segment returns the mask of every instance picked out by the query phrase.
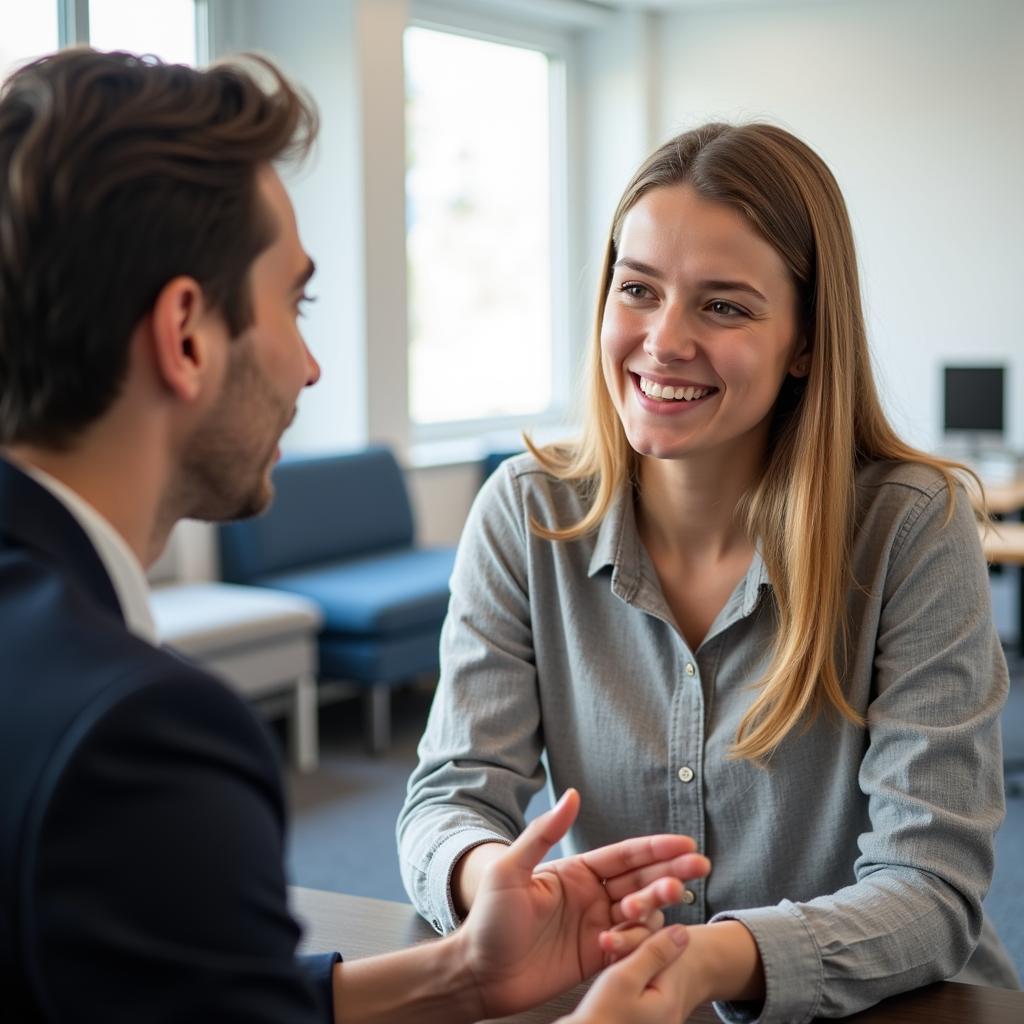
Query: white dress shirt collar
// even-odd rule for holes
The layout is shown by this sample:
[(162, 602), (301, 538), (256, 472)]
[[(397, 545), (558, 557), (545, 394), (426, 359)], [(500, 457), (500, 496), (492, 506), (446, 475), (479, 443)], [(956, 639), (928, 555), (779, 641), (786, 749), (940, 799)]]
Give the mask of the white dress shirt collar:
[(149, 588), (143, 568), (125, 540), (99, 512), (69, 487), (38, 467), (22, 464), (21, 468), (60, 502), (79, 524), (93, 545), (110, 579), (122, 610), (128, 630), (141, 639), (155, 646), (159, 644), (157, 630), (149, 602)]

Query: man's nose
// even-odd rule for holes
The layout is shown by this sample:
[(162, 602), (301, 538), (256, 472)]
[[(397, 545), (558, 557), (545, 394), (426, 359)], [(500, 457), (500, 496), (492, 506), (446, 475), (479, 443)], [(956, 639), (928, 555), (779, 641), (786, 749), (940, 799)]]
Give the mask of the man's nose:
[(305, 387), (310, 387), (317, 383), (321, 375), (321, 367), (311, 352), (307, 345), (303, 342), (307, 366), (307, 371)]

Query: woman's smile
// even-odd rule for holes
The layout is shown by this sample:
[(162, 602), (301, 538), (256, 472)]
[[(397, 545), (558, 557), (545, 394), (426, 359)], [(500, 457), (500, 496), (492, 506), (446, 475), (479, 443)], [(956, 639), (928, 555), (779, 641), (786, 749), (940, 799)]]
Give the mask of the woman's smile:
[(637, 401), (643, 409), (655, 415), (675, 415), (688, 414), (710, 403), (713, 398), (719, 394), (719, 389), (713, 386), (696, 384), (688, 382), (661, 383), (655, 378), (628, 371)]

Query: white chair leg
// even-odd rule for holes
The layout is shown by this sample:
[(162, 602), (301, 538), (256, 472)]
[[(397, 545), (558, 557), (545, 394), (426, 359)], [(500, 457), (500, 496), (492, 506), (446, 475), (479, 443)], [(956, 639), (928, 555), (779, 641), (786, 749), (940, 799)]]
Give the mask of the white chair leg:
[(299, 771), (305, 773), (315, 771), (318, 765), (318, 698), (316, 680), (310, 675), (303, 675), (298, 678), (295, 685), (292, 711), (289, 722), (290, 732), (290, 748), (293, 765)]
[(390, 688), (378, 685), (370, 687), (364, 697), (365, 721), (366, 736), (370, 753), (377, 754), (385, 752), (390, 746), (391, 739), (390, 718)]

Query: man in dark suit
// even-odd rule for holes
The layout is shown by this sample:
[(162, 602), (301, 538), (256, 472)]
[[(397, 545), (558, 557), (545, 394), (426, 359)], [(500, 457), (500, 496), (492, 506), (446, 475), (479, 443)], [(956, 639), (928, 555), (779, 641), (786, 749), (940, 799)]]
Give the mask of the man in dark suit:
[(686, 941), (682, 929), (656, 933), (659, 905), (681, 896), (682, 882), (708, 870), (686, 837), (652, 836), (533, 869), (578, 812), (574, 792), (528, 829), (490, 873), (466, 926), (450, 938), (386, 957), (344, 965), (336, 954), (296, 960), (297, 926), (288, 912), (282, 859), (285, 811), (278, 765), (265, 729), (242, 702), (205, 673), (157, 646), (142, 569), (159, 554), (174, 523), (184, 516), (218, 520), (257, 513), (271, 498), (270, 472), (300, 391), (320, 376), (296, 324), (314, 266), (300, 243), (292, 207), (272, 162), (308, 148), (316, 131), (315, 112), (269, 62), (254, 75), (238, 64), (201, 71), (79, 49), (44, 59), (12, 76), (0, 97), (0, 1015), (6, 1020), (200, 1021), (463, 1020), (517, 1010), (574, 984), (600, 967), (604, 956), (640, 948), (604, 974), (574, 1019), (656, 1020), (678, 1003), (670, 964)]

